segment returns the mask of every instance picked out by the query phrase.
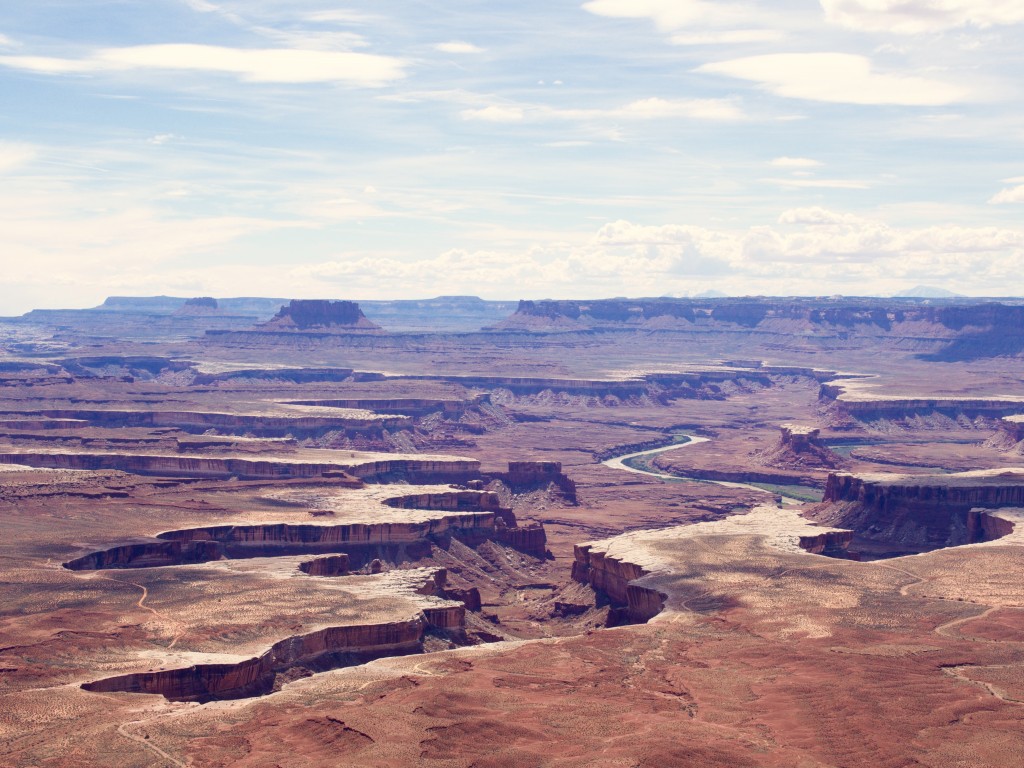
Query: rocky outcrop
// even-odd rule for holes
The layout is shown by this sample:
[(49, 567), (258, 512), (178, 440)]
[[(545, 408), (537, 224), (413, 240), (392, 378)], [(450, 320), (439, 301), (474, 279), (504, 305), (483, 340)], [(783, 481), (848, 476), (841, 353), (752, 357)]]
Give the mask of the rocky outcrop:
[(592, 544), (574, 545), (574, 560), (571, 577), (576, 581), (588, 585), (611, 604), (615, 610), (609, 614), (610, 623), (645, 623), (663, 610), (667, 596), (655, 589), (634, 582), (649, 573), (638, 565), (610, 556)]
[(322, 671), (363, 663), (378, 658), (421, 652), (424, 632), (431, 620), (457, 627), (459, 606), (432, 610), (431, 619), (421, 615), (406, 621), (327, 628), (278, 642), (262, 655), (234, 664), (200, 664), (185, 668), (123, 675), (83, 684), (86, 691), (159, 694), (170, 700), (203, 702), (251, 697), (266, 694), (273, 690), (276, 676), (294, 667), (301, 666), (311, 670)]
[(780, 426), (780, 438), (777, 444), (757, 454), (756, 459), (761, 465), (787, 469), (807, 468), (818, 469), (837, 469), (842, 463), (840, 457), (832, 452), (820, 439), (820, 429), (804, 425), (786, 424)]
[(447, 491), (404, 495), (383, 500), (385, 505), (395, 508), (408, 509), (471, 510), (492, 511), (504, 517), (507, 523), (515, 525), (515, 518), (506, 516), (512, 511), (502, 507), (499, 495), (495, 492), (478, 490), (455, 490)]
[(482, 600), (478, 588), (472, 587), (465, 589), (446, 587), (440, 596), (450, 600), (461, 602), (467, 611), (478, 612), (482, 610)]
[(847, 559), (856, 560), (860, 559), (858, 554), (848, 550), (853, 541), (854, 531), (830, 531), (814, 536), (799, 536), (799, 547), (810, 553), (841, 559)]
[(504, 473), (492, 473), (488, 478), (500, 480), (514, 493), (527, 492), (538, 489), (557, 488), (563, 497), (573, 504), (577, 501), (576, 484), (562, 472), (561, 462), (547, 461), (516, 461), (508, 463), (508, 471)]
[(314, 330), (371, 331), (381, 331), (380, 326), (368, 320), (356, 302), (348, 301), (306, 300), (293, 300), (285, 306), (269, 321), (258, 328), (270, 331), (293, 330), (298, 331)]
[(865, 542), (876, 553), (889, 546), (896, 553), (931, 551), (939, 548), (990, 540), (1005, 524), (996, 518), (989, 520), (976, 508), (1024, 507), (1024, 470), (994, 470), (943, 475), (871, 475), (861, 476), (844, 473), (833, 473), (828, 476), (823, 503), (809, 509), (804, 515), (818, 522), (850, 530), (855, 534), (854, 550), (859, 550)]
[(546, 547), (546, 533), (541, 523), (529, 523), (525, 525), (513, 526), (505, 525), (503, 518), (497, 518), (493, 536), (494, 540), (507, 545), (522, 552), (538, 557), (549, 557)]
[(1024, 454), (1024, 416), (1009, 416), (1001, 419), (996, 423), (996, 432), (989, 439), (985, 441), (985, 445), (1007, 453)]
[(299, 564), (299, 570), (311, 576), (332, 577), (344, 576), (350, 574), (348, 554), (338, 554), (316, 558)]
[(1014, 532), (1015, 525), (1010, 521), (981, 509), (972, 509), (968, 514), (967, 526), (970, 543), (977, 543), (998, 540)]

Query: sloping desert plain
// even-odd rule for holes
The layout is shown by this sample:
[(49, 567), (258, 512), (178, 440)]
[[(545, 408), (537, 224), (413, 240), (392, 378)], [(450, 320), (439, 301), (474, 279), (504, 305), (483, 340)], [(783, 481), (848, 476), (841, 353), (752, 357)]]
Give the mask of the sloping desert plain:
[(822, 298), (554, 301), (505, 304), (458, 296), (415, 302), (343, 302), (115, 297), (94, 310), (36, 311), (0, 325), (0, 766), (473, 766), (965, 768), (1024, 765), (1024, 306), (1005, 301)]

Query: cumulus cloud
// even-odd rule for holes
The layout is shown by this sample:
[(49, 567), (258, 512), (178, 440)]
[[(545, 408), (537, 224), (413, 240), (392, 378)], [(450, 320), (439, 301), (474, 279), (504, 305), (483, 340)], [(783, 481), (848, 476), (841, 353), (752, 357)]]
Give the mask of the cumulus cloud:
[(965, 99), (968, 92), (950, 83), (915, 76), (877, 73), (873, 71), (870, 59), (858, 55), (838, 53), (788, 53), (746, 57), (702, 65), (696, 71), (727, 76), (750, 81), (779, 96), (817, 101), (866, 105), (938, 106)]
[(462, 41), (451, 41), (449, 42), (441, 43), (434, 46), (435, 49), (442, 52), (454, 54), (470, 54), (481, 53), (485, 50), (473, 44)]
[(355, 85), (378, 86), (404, 77), (404, 63), (395, 57), (345, 51), (326, 51), (289, 48), (261, 49), (247, 49), (195, 44), (156, 44), (99, 50), (89, 57), (78, 59), (32, 56), (0, 56), (0, 65), (45, 74), (124, 72), (145, 70), (190, 71), (233, 75), (242, 81), (271, 83), (307, 83), (342, 82)]
[(859, 30), (903, 34), (915, 34), (935, 32), (971, 25), (980, 28), (1024, 22), (1024, 4), (1016, 0), (819, 0), (829, 22)]

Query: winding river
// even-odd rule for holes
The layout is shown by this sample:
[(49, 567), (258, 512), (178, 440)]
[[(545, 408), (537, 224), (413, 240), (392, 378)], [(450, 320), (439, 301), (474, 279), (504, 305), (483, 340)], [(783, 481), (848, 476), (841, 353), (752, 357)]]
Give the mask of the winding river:
[(710, 483), (726, 487), (745, 489), (774, 496), (781, 496), (783, 504), (797, 505), (805, 502), (755, 485), (726, 481), (708, 480), (664, 473), (632, 466), (625, 462), (640, 459), (646, 464), (659, 454), (674, 450), (681, 449), (704, 442), (708, 442), (709, 438), (692, 435), (681, 435), (678, 442), (656, 449), (625, 454), (607, 459), (602, 464), (612, 468), (650, 476), (667, 481), (678, 481), (683, 480)]

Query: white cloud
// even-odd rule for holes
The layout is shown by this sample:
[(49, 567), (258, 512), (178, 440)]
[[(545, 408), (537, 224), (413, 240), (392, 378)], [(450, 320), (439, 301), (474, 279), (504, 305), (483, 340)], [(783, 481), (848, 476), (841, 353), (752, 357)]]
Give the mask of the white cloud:
[(747, 57), (702, 65), (696, 71), (733, 77), (754, 82), (771, 92), (784, 97), (829, 102), (868, 105), (934, 106), (947, 104), (964, 99), (967, 95), (965, 90), (952, 84), (915, 76), (873, 73), (870, 59), (862, 56), (839, 53), (788, 53)]
[(801, 188), (851, 189), (856, 190), (868, 189), (872, 186), (868, 181), (848, 179), (819, 179), (797, 178), (765, 178), (759, 180), (764, 183), (777, 184), (784, 187)]
[(103, 49), (86, 58), (72, 59), (31, 56), (0, 56), (0, 65), (48, 74), (120, 72), (146, 70), (192, 71), (235, 75), (242, 81), (272, 83), (296, 83), (341, 82), (369, 86), (380, 85), (404, 77), (403, 61), (393, 57), (344, 51), (336, 52), (288, 48), (266, 49), (246, 49), (194, 44), (158, 44), (118, 48)]
[(0, 173), (5, 173), (20, 167), (32, 161), (36, 155), (36, 151), (34, 147), (24, 144), (0, 142)]
[(822, 163), (813, 159), (800, 157), (793, 157), (783, 156), (774, 159), (769, 163), (773, 166), (777, 167), (802, 169), (806, 168), (819, 167)]
[(377, 20), (377, 16), (353, 10), (346, 10), (336, 9), (334, 10), (320, 11), (307, 14), (303, 17), (307, 20), (320, 23), (330, 23), (359, 24)]
[(685, 117), (698, 119), (731, 121), (744, 119), (743, 111), (731, 100), (719, 99), (668, 100), (655, 97), (634, 101), (611, 113), (616, 116), (640, 119), (656, 119), (676, 117)]
[(468, 109), (461, 112), (462, 118), (468, 120), (476, 120), (488, 122), (503, 123), (521, 122), (524, 117), (524, 111), (521, 107), (515, 106), (508, 106), (492, 105), (487, 107), (478, 109)]
[(1016, 203), (1024, 203), (1024, 184), (1009, 188), (1003, 189), (989, 200), (989, 203), (995, 204)]
[(1024, 4), (1017, 0), (819, 0), (828, 21), (850, 28), (867, 31), (903, 34), (915, 34), (933, 32), (971, 25), (980, 28), (1024, 22)]
[(667, 99), (652, 97), (630, 102), (620, 107), (608, 109), (589, 109), (555, 108), (541, 105), (521, 104), (493, 104), (485, 107), (462, 110), (461, 115), (463, 119), (493, 122), (511, 122), (557, 120), (598, 121), (611, 119), (622, 120), (652, 120), (676, 118), (717, 121), (740, 121), (747, 117), (734, 99)]
[(0, 46), (9, 47), (14, 47), (14, 42), (11, 38), (4, 34), (0, 33)]
[(765, 29), (738, 29), (734, 30), (680, 34), (672, 35), (670, 39), (673, 44), (690, 46), (703, 45), (736, 44), (767, 42), (774, 42), (783, 38), (784, 34), (781, 30)]
[(485, 50), (471, 43), (460, 41), (451, 41), (449, 42), (441, 43), (434, 46), (435, 49), (442, 52), (454, 54), (468, 54), (481, 53)]
[(652, 20), (658, 28), (666, 31), (675, 30), (694, 23), (706, 24), (741, 18), (734, 8), (723, 3), (704, 2), (703, 0), (590, 0), (582, 5), (585, 10), (596, 15), (615, 18), (646, 18)]

